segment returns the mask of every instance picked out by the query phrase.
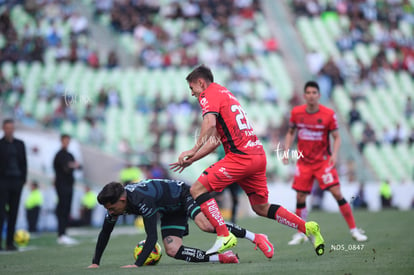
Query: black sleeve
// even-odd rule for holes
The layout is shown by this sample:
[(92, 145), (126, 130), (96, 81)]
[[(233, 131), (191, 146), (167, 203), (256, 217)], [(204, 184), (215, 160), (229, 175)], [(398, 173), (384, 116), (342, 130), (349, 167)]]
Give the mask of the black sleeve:
[(111, 233), (112, 232), (117, 220), (117, 217), (115, 217), (107, 216), (104, 221), (100, 234), (99, 234), (96, 246), (95, 253), (92, 262), (94, 264), (100, 265), (100, 260), (103, 253), (109, 240)]
[(135, 263), (135, 265), (140, 266), (142, 266), (154, 248), (157, 241), (157, 216), (155, 212), (152, 216), (148, 217), (144, 217), (144, 224), (147, 237), (142, 251)]
[(58, 157), (59, 153), (56, 153), (56, 154), (53, 160), (53, 168), (56, 174), (58, 171), (58, 164), (57, 166), (58, 162)]
[(22, 157), (22, 167), (23, 179), (23, 183), (26, 183), (27, 177), (27, 163), (26, 152), (25, 145), (22, 141), (22, 152), (23, 150)]

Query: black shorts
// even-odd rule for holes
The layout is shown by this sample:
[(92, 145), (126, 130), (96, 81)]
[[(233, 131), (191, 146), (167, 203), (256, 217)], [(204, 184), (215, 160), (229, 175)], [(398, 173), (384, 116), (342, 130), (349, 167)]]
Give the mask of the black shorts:
[(181, 193), (181, 197), (182, 207), (175, 211), (162, 214), (160, 219), (161, 221), (161, 231), (162, 239), (168, 236), (174, 236), (182, 238), (184, 236), (188, 235), (188, 218), (194, 219), (194, 217), (201, 212), (201, 209), (192, 197), (189, 191), (190, 187), (184, 184), (183, 189)]

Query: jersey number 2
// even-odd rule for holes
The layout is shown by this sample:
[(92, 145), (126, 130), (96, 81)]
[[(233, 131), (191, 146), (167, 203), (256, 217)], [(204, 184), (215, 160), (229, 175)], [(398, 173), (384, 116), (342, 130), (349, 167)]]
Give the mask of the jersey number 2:
[(334, 179), (332, 173), (327, 173), (322, 175), (322, 180), (324, 184), (328, 184), (332, 183)]
[[(231, 111), (233, 112), (237, 112), (236, 117), (236, 121), (240, 130), (251, 129), (251, 126), (244, 111), (240, 105), (232, 105), (231, 107)], [(244, 120), (246, 122), (243, 122), (243, 118)]]

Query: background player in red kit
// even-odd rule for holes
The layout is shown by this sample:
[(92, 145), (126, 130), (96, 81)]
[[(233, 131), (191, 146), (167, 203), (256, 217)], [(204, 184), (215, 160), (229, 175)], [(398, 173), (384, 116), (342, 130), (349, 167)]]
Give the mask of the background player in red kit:
[[(178, 162), (170, 164), (172, 170), (180, 172), (191, 164), (212, 152), (222, 143), (226, 154), (224, 158), (207, 168), (191, 187), (190, 191), (192, 196), (200, 206), (202, 211), (216, 229), (218, 237), (212, 248), (208, 250), (207, 254), (219, 253), (237, 244), (235, 236), (228, 231), (216, 202), (208, 192), (219, 191), (236, 181), (248, 196), (252, 208), (258, 215), (272, 219), (296, 229), (304, 233), (312, 239), (317, 254), (322, 255), (324, 251), (324, 241), (320, 233), (319, 227), (316, 222), (306, 222), (280, 205), (268, 203), (268, 192), (266, 174), (266, 156), (262, 146), (251, 126), (242, 107), (234, 95), (225, 88), (214, 82), (212, 72), (208, 67), (201, 65), (193, 70), (186, 79), (193, 94), (198, 100), (202, 109), (203, 119), (200, 134), (193, 148), (180, 154)], [(256, 234), (255, 243), (259, 246), (268, 247), (266, 257), (272, 258), (274, 252), (273, 247), (265, 235)]]
[[(340, 189), (338, 175), (335, 166), (340, 145), (340, 137), (338, 131), (338, 125), (335, 112), (319, 103), (320, 96), (319, 87), (316, 82), (310, 81), (305, 84), (304, 91), (304, 97), (306, 104), (294, 107), (291, 112), (290, 122), (290, 126), (285, 139), (285, 153), (290, 148), (297, 132), (298, 134), (298, 151), (302, 154), (297, 163), (294, 180), (292, 188), (297, 192), (297, 199), (296, 214), (303, 219), (306, 220), (307, 213), (306, 208), (306, 197), (311, 191), (314, 180), (316, 178), (322, 190), (329, 190), (337, 201), (341, 212), (349, 227), (352, 237), (358, 241), (366, 241), (367, 237), (361, 230), (356, 228), (352, 211), (350, 205), (344, 198)], [(299, 231), (288, 244), (294, 245), (301, 243), (307, 240), (306, 235)], [(330, 136), (333, 136), (333, 150), (331, 154), (330, 141)], [(284, 154), (283, 163), (288, 164), (288, 154)]]

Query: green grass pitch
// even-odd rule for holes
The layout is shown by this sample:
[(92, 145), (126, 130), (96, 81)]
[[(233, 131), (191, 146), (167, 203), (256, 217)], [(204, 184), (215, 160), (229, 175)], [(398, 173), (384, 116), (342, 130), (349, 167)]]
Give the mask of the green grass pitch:
[[(359, 244), (352, 240), (342, 216), (338, 213), (314, 212), (310, 213), (309, 219), (319, 221), (326, 244), (326, 250), (323, 256), (318, 257), (309, 243), (291, 247), (287, 243), (295, 232), (294, 230), (270, 220), (262, 218), (252, 218), (240, 219), (237, 223), (255, 232), (261, 232), (267, 234), (275, 247), (275, 256), (270, 260), (265, 257), (260, 250), (254, 251), (254, 245), (247, 240), (241, 239), (233, 251), (240, 256), (240, 264), (187, 263), (173, 259), (164, 254), (158, 266), (141, 267), (137, 269), (120, 269), (120, 266), (134, 263), (132, 256), (135, 243), (145, 238), (143, 233), (113, 236), (110, 241), (101, 261), (101, 267), (97, 269), (87, 269), (93, 255), (98, 229), (93, 229), (91, 234), (76, 237), (82, 243), (71, 247), (64, 247), (56, 244), (56, 236), (52, 233), (46, 233), (37, 238), (32, 239), (25, 251), (0, 253), (0, 274), (133, 274), (145, 272), (147, 274), (300, 274), (414, 274), (414, 239), (411, 235), (414, 225), (414, 211), (402, 211), (391, 210), (374, 213), (363, 211), (355, 211), (357, 225), (365, 230), (369, 238), (367, 243)], [(190, 229), (190, 235), (184, 238), (184, 244), (206, 250), (212, 245), (215, 239), (215, 235), (202, 232), (191, 222)]]

